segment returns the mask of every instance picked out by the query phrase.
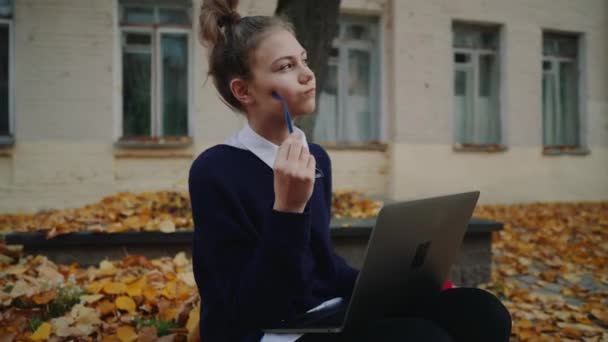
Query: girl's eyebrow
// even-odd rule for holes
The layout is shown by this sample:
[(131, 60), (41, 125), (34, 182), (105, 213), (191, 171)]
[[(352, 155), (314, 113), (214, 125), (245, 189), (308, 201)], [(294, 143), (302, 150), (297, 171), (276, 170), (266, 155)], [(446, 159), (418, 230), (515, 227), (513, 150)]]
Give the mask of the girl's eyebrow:
[[(292, 56), (283, 56), (278, 58), (271, 64), (274, 64), (283, 59), (291, 59), (294, 57)], [(305, 50), (303, 50), (300, 55), (301, 56), (303, 56), (307, 55), (307, 51)]]

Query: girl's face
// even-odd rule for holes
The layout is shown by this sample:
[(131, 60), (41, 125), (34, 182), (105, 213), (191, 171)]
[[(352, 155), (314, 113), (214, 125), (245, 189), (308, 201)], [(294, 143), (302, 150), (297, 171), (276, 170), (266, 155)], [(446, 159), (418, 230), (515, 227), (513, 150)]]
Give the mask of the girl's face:
[(280, 118), (283, 114), (281, 102), (271, 96), (274, 90), (286, 100), (293, 117), (311, 113), (315, 108), (315, 99), (316, 91), (314, 74), (307, 64), (307, 56), (305, 51), (293, 34), (283, 29), (276, 29), (266, 34), (252, 55), (251, 64), (252, 80), (247, 82), (247, 89), (251, 98), (251, 109)]

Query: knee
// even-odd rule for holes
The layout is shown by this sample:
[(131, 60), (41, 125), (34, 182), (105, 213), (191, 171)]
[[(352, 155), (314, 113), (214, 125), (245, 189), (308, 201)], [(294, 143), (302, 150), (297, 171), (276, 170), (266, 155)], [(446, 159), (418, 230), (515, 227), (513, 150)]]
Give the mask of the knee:
[(464, 308), (467, 312), (471, 312), (481, 322), (490, 322), (494, 325), (498, 324), (510, 330), (512, 322), (510, 313), (503, 303), (493, 294), (483, 289), (462, 287), (463, 288), (455, 288), (443, 291), (441, 295), (444, 302), (450, 303), (453, 309), (461, 311)]

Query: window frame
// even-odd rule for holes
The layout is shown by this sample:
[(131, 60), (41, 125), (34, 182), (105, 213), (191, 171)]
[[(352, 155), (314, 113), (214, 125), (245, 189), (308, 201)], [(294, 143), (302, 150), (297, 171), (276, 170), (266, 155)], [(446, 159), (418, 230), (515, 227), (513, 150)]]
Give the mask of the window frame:
[[(453, 137), (454, 141), (453, 149), (456, 151), (469, 151), (501, 152), (506, 150), (504, 132), (504, 111), (502, 107), (503, 80), (502, 73), (503, 67), (502, 48), (503, 42), (502, 31), (502, 26), (498, 24), (481, 23), (462, 21), (453, 21), (451, 27), (451, 44), (452, 84)], [(480, 125), (481, 116), (477, 113), (480, 106), (480, 58), (488, 55), (494, 57), (497, 70), (496, 91), (496, 101), (497, 119), (499, 122), (499, 138), (497, 142), (493, 143), (465, 143), (459, 139), (459, 134), (456, 129), (459, 124), (456, 120), (456, 111), (453, 98), (457, 95), (454, 85), (456, 71), (463, 71), (468, 72), (470, 67), (472, 70), (473, 90), (472, 88), (473, 98), (472, 104), (474, 119), (474, 128)], [(480, 47), (455, 47), (455, 34), (456, 36), (458, 26), (479, 32), (490, 31), (495, 35), (496, 45), (496, 49), (491, 49)], [(466, 63), (459, 63), (455, 61), (456, 54), (465, 54), (469, 56), (470, 61)], [(471, 140), (478, 141), (482, 133), (478, 129), (474, 129), (474, 135)]]
[(9, 88), (8, 101), (8, 135), (0, 135), (0, 145), (10, 145), (14, 144), (15, 114), (15, 89), (14, 85), (15, 79), (15, 70), (14, 66), (15, 61), (14, 46), (15, 42), (14, 37), (14, 22), (12, 17), (10, 18), (0, 18), (0, 25), (6, 25), (8, 28), (8, 56), (9, 60), (8, 67), (8, 84)]
[[(144, 3), (130, 2), (122, 4), (117, 0), (118, 10), (118, 31), (119, 43), (117, 75), (121, 90), (118, 95), (118, 114), (120, 124), (118, 128), (119, 145), (123, 147), (144, 147), (148, 145), (160, 145), (172, 147), (185, 147), (191, 144), (193, 132), (192, 124), (193, 108), (193, 58), (194, 50), (192, 38), (192, 8), (178, 5), (172, 6), (165, 4)], [(124, 36), (129, 33), (148, 33), (151, 38), (150, 48), (151, 52), (151, 77), (150, 94), (151, 98), (150, 129), (150, 135), (132, 137), (124, 135), (124, 118), (123, 105), (124, 101), (123, 80), (123, 61), (125, 49), (123, 42)], [(163, 74), (161, 38), (163, 34), (178, 34), (186, 36), (187, 44), (187, 109), (186, 117), (187, 123), (187, 132), (183, 135), (177, 136), (178, 141), (161, 143), (155, 141), (151, 143), (138, 141), (141, 137), (153, 140), (165, 138), (163, 123)], [(190, 25), (162, 24), (155, 23), (151, 24), (131, 24), (122, 22), (123, 10), (129, 7), (146, 7), (154, 9), (156, 22), (159, 10), (164, 8), (185, 10), (189, 15)]]
[[(584, 155), (590, 152), (584, 142), (584, 104), (582, 86), (583, 88), (582, 59), (583, 53), (581, 44), (583, 38), (581, 34), (548, 30), (543, 30), (541, 36), (541, 93), (544, 91), (542, 83), (545, 75), (551, 75), (555, 77), (554, 86), (552, 90), (555, 94), (557, 103), (561, 103), (560, 83), (562, 78), (562, 74), (560, 70), (560, 64), (565, 63), (570, 63), (574, 66), (576, 81), (576, 86), (575, 95), (577, 98), (576, 114), (578, 123), (577, 136), (577, 143), (574, 145), (545, 145), (545, 138), (544, 101), (541, 100), (541, 113), (543, 113), (541, 120), (542, 133), (541, 140), (544, 155), (558, 155), (564, 153), (579, 155)], [(553, 54), (545, 55), (544, 50), (545, 39), (566, 38), (566, 37), (575, 39), (576, 56), (557, 56)], [(544, 62), (550, 62), (550, 70), (544, 70)], [(561, 113), (561, 106), (557, 106), (558, 113)]]
[[(383, 63), (381, 63), (383, 57), (382, 44), (383, 35), (382, 26), (382, 18), (377, 15), (365, 15), (341, 14), (338, 20), (338, 35), (332, 40), (331, 49), (338, 49), (338, 57), (329, 56), (326, 67), (335, 66), (337, 71), (337, 85), (336, 90), (337, 106), (335, 132), (333, 141), (320, 141), (319, 143), (329, 148), (351, 148), (374, 149), (377, 144), (382, 150), (384, 141), (383, 126), (384, 114), (382, 100), (382, 90)], [(374, 126), (376, 138), (364, 141), (348, 142), (341, 140), (338, 133), (344, 130), (344, 106), (348, 102), (349, 64), (348, 55), (350, 51), (361, 51), (369, 53), (370, 59), (370, 100), (372, 109), (368, 125), (372, 125), (371, 120), (375, 120)], [(362, 25), (369, 29), (370, 34), (376, 39), (374, 43), (369, 41), (344, 38), (346, 27), (353, 24)]]

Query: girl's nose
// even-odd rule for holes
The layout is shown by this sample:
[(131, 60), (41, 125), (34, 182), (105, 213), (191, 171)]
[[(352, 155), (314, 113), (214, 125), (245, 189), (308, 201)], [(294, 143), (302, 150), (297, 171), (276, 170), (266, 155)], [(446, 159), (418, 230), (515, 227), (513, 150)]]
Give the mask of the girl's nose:
[(299, 79), (300, 83), (305, 84), (309, 83), (313, 78), (314, 80), (314, 74), (311, 69), (307, 66), (304, 66), (303, 70), (300, 75)]

